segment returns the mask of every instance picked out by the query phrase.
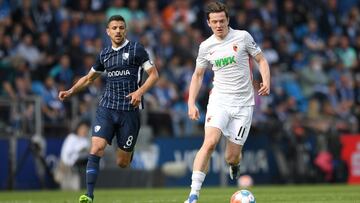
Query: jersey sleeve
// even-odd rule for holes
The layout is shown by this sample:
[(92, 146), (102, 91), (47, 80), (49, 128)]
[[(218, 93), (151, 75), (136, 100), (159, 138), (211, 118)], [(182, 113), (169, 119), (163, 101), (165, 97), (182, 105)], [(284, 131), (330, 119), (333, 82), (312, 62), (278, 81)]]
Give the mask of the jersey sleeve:
[(136, 52), (136, 59), (139, 64), (142, 65), (146, 62), (149, 61), (149, 56), (147, 52), (144, 47), (140, 44), (138, 44)]
[(92, 67), (92, 71), (93, 70), (96, 72), (104, 72), (105, 70), (104, 65), (101, 60), (101, 52), (97, 57), (95, 63)]
[(148, 53), (142, 45), (141, 45), (139, 46), (138, 47), (138, 52), (137, 50), (138, 55), (138, 59), (137, 59), (141, 65), (141, 67), (145, 70), (147, 70), (155, 66), (154, 65), (154, 64), (150, 58)]
[(246, 31), (244, 42), (245, 40), (245, 46), (247, 51), (250, 55), (254, 57), (261, 52), (261, 49), (260, 48), (256, 43), (251, 35), (247, 32)]
[(147, 70), (153, 67), (155, 67), (155, 66), (151, 60), (147, 60), (149, 61), (145, 61), (142, 65), (142, 68), (145, 70)]
[(210, 66), (210, 62), (206, 59), (206, 53), (207, 55), (206, 49), (203, 45), (202, 43), (199, 48), (198, 55), (196, 61), (196, 67), (206, 68)]

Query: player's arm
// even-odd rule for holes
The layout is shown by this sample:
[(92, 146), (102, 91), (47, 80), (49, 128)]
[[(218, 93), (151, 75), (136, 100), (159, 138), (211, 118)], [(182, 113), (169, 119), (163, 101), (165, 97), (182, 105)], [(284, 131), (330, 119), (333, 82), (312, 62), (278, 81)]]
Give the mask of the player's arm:
[(127, 97), (131, 97), (131, 104), (135, 106), (135, 107), (139, 106), (139, 105), (141, 101), (142, 95), (144, 95), (148, 90), (154, 86), (157, 81), (159, 77), (158, 71), (157, 70), (155, 66), (146, 67), (147, 65), (145, 64), (149, 64), (149, 61), (148, 61), (144, 63), (145, 68), (144, 68), (148, 75), (148, 77), (140, 88), (133, 92), (128, 95), (127, 96)]
[(258, 90), (258, 94), (261, 95), (269, 95), (270, 91), (270, 71), (268, 63), (266, 59), (261, 52), (254, 57), (259, 66), (259, 71), (261, 75), (262, 79), (262, 83), (260, 85), (260, 89)]
[(95, 81), (96, 78), (102, 74), (99, 72), (97, 72), (91, 69), (88, 74), (82, 77), (68, 90), (64, 91), (60, 91), (58, 96), (61, 101), (65, 100), (65, 99), (70, 97), (83, 89), (88, 86)]
[(198, 120), (200, 116), (198, 108), (196, 106), (196, 98), (200, 90), (202, 84), (203, 78), (206, 68), (201, 68), (197, 67), (194, 72), (192, 76), (192, 77), (189, 89), (188, 108), (188, 115), (190, 119), (194, 120)]
[(268, 95), (270, 92), (270, 72), (268, 63), (266, 59), (263, 55), (260, 48), (259, 47), (256, 43), (253, 38), (248, 32), (244, 32), (244, 39), (245, 47), (248, 53), (255, 59), (259, 66), (259, 70), (262, 78), (262, 82), (258, 91), (259, 96), (260, 95)]

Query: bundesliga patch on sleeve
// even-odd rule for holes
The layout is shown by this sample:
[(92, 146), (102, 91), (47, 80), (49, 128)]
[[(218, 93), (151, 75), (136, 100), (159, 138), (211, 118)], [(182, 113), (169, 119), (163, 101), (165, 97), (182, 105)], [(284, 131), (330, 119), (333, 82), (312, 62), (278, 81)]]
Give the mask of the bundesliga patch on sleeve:
[(253, 46), (258, 47), (258, 46), (253, 40), (252, 42)]

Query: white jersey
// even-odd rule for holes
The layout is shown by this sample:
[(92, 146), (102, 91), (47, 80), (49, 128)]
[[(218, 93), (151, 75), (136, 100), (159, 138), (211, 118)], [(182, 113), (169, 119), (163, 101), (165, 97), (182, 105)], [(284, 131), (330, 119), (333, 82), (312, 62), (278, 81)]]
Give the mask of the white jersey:
[(252, 71), (250, 70), (249, 59), (250, 61), (249, 55), (254, 57), (261, 52), (261, 50), (254, 41), (251, 35), (247, 31), (241, 30), (234, 30), (229, 27), (229, 32), (225, 38), (221, 40), (217, 39), (214, 34), (200, 44), (198, 56), (196, 62), (196, 68), (204, 68), (211, 67), (214, 72), (213, 87), (209, 100), (209, 103), (215, 102), (230, 106), (250, 106), (255, 104), (254, 99), (254, 92), (252, 84)]

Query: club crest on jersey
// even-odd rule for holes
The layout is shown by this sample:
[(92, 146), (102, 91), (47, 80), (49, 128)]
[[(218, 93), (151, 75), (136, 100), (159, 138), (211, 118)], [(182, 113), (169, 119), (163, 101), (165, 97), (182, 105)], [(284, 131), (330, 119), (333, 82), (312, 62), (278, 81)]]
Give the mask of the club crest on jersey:
[(238, 50), (238, 49), (237, 45), (233, 45), (233, 49), (236, 53)]
[(129, 53), (124, 53), (122, 54), (123, 60), (127, 60), (129, 57)]

